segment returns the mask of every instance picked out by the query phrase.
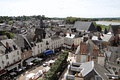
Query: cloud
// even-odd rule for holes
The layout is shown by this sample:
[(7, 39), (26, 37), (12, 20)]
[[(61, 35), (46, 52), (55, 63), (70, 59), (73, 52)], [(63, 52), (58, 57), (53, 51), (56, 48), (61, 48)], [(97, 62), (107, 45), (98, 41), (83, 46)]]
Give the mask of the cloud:
[(115, 1), (111, 0), (3, 0), (1, 1), (0, 2), (0, 6), (1, 4), (0, 10), (0, 14), (1, 16), (6, 15), (11, 16), (28, 15), (44, 15), (50, 17), (65, 17), (69, 16), (84, 17), (116, 17), (120, 16), (120, 10), (119, 12), (120, 6), (120, 1), (118, 0), (113, 0)]

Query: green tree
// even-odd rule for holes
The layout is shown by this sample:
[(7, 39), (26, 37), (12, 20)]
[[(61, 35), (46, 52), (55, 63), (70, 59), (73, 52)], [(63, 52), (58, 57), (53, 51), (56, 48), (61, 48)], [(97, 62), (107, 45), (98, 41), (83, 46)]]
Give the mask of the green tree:
[(5, 32), (5, 35), (10, 39), (14, 37), (14, 34), (10, 32)]
[(102, 30), (101, 26), (97, 26), (97, 31), (101, 32)]
[(44, 75), (44, 79), (42, 80), (57, 80), (58, 78), (56, 73), (61, 72), (62, 73), (65, 68), (65, 64), (67, 63), (68, 52), (63, 52), (65, 53), (61, 53), (60, 56), (58, 56), (57, 60), (53, 63), (49, 71)]
[(106, 27), (104, 30), (104, 34), (107, 34), (108, 32)]

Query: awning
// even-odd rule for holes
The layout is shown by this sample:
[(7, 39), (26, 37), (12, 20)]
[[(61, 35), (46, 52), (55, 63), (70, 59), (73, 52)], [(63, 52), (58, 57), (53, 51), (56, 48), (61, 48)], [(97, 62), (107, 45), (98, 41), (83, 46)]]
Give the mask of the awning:
[(6, 73), (6, 70), (2, 69), (1, 71), (0, 69), (0, 76)]
[(34, 58), (30, 58), (25, 61), (28, 63), (29, 63), (34, 60), (36, 59)]
[(32, 65), (34, 63), (31, 62), (29, 63), (28, 64), (28, 65)]
[(63, 43), (63, 47), (66, 47), (68, 45), (64, 45)]
[(53, 51), (51, 50), (46, 50), (44, 53), (44, 54), (49, 55), (49, 54), (53, 54)]
[(11, 72), (11, 73), (9, 74), (13, 76), (17, 74), (15, 72)]
[(65, 46), (69, 49), (71, 49), (71, 46)]
[(37, 57), (33, 59), (41, 60), (40, 61), (44, 59), (40, 58)]
[(8, 67), (7, 70), (9, 71), (15, 68), (16, 67), (18, 67), (18, 64), (21, 62), (18, 63)]
[(16, 70), (19, 72), (23, 70), (20, 68)]

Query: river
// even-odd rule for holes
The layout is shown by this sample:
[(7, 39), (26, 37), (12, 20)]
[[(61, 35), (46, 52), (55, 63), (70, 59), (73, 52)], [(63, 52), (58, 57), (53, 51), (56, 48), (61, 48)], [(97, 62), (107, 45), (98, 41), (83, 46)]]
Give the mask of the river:
[(107, 26), (111, 24), (112, 25), (120, 25), (120, 22), (116, 22), (108, 21), (96, 21), (96, 24), (106, 25)]

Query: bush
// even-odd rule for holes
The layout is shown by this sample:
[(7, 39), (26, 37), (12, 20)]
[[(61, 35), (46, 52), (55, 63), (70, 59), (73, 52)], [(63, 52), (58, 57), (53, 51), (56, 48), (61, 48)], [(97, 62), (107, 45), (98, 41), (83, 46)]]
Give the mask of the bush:
[(14, 37), (14, 34), (10, 32), (4, 31), (0, 31), (0, 35), (5, 35), (10, 39)]

